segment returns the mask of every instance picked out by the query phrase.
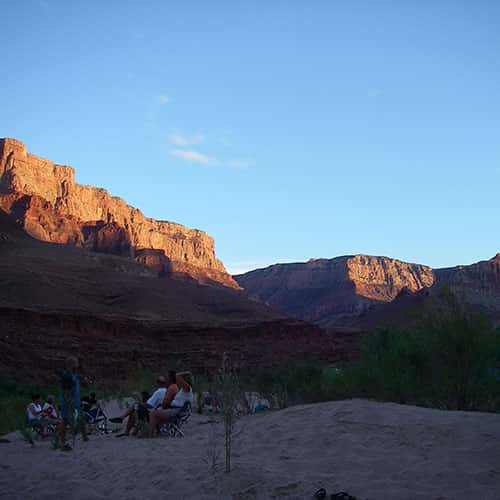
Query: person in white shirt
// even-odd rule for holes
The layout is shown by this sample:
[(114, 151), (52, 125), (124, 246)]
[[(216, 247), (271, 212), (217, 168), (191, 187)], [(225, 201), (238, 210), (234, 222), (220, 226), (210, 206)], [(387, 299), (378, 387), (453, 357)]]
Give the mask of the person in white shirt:
[(44, 417), (55, 422), (59, 420), (58, 412), (57, 411), (55, 405), (55, 399), (53, 395), (48, 395), (47, 398), (47, 402), (43, 405), (42, 409), (42, 413)]
[(159, 377), (157, 382), (163, 384), (159, 388), (155, 390), (149, 399), (147, 400), (146, 405), (147, 409), (150, 411), (154, 410), (160, 407), (165, 396), (167, 389), (164, 377)]
[(54, 423), (51, 419), (47, 418), (43, 410), (41, 403), (41, 399), (39, 394), (33, 394), (32, 397), (32, 402), (26, 407), (28, 421), (31, 427), (38, 429), (44, 437), (48, 435), (48, 431), (47, 428), (49, 424)]
[(157, 432), (159, 424), (175, 417), (180, 411), (186, 403), (193, 403), (192, 374), (188, 371), (176, 373), (176, 383), (178, 390), (167, 409), (160, 409), (150, 412), (149, 417), (149, 437), (151, 438), (155, 436)]
[(33, 394), (32, 397), (32, 401), (27, 407), (27, 418), (30, 423), (32, 422), (41, 420), (42, 416), (42, 412), (41, 399), (39, 394)]
[(128, 436), (133, 427), (137, 427), (137, 420), (142, 419), (147, 420), (149, 417), (149, 413), (160, 407), (167, 391), (167, 383), (165, 377), (161, 376), (158, 376), (157, 381), (158, 387), (148, 399), (145, 403), (141, 402), (128, 408), (120, 417), (116, 417), (109, 419), (110, 422), (115, 423), (122, 423), (124, 419), (128, 417), (127, 425), (125, 432), (118, 434), (116, 437)]

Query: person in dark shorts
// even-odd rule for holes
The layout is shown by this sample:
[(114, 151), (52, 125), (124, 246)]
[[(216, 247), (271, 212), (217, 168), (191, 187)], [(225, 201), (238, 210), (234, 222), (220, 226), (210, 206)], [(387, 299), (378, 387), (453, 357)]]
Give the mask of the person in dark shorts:
[(85, 396), (81, 399), (82, 405), (81, 403), (83, 411), (88, 411), (92, 409), (93, 406), (97, 405), (97, 399), (96, 394), (95, 392), (91, 392), (89, 396)]
[(168, 387), (175, 383), (175, 371), (169, 371), (167, 377), (159, 376), (157, 380), (158, 387), (150, 397), (145, 391), (142, 394), (142, 402), (137, 402), (125, 411), (121, 416), (112, 418), (111, 417), (110, 422), (115, 423), (122, 423), (124, 419), (128, 417), (128, 419), (125, 431), (116, 435), (118, 437), (128, 436), (134, 428), (134, 434), (136, 433), (139, 427), (139, 421), (148, 421), (150, 412), (161, 407), (168, 393)]
[(97, 416), (100, 410), (95, 392), (91, 392), (88, 396), (84, 396), (81, 400), (81, 408), (83, 412), (91, 418), (95, 419)]
[(147, 391), (146, 390), (141, 392), (141, 400), (142, 404), (138, 403), (135, 404), (135, 408), (137, 412), (137, 416), (139, 420), (146, 421), (147, 421), (149, 417), (149, 413), (147, 405), (148, 400), (151, 398), (151, 394)]
[(62, 374), (61, 379), (61, 391), (59, 397), (59, 407), (62, 421), (59, 426), (60, 447), (63, 451), (72, 449), (65, 441), (66, 427), (76, 419), (80, 431), (84, 441), (88, 441), (84, 419), (81, 418), (80, 395), (80, 384), (76, 372), (78, 365), (78, 359), (75, 357), (67, 357), (65, 364), (66, 368)]

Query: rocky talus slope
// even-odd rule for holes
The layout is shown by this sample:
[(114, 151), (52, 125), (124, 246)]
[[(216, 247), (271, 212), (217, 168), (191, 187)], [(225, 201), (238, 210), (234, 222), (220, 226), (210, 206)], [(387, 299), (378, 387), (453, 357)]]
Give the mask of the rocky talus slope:
[(145, 217), (140, 210), (129, 205), (122, 199), (112, 196), (104, 189), (81, 185), (75, 182), (75, 171), (72, 167), (60, 165), (28, 153), (24, 144), (14, 139), (0, 139), (0, 208), (12, 216), (27, 233), (38, 239), (50, 242), (68, 244), (95, 251), (130, 257), (153, 268), (158, 275), (172, 274), (189, 276), (200, 282), (219, 284), (234, 288), (238, 286), (215, 255), (213, 239), (202, 231), (188, 228), (174, 222), (160, 221)]

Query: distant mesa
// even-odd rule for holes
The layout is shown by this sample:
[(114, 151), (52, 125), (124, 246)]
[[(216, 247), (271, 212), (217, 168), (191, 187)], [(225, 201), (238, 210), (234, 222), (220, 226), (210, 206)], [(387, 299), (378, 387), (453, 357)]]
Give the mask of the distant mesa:
[(465, 298), (469, 303), (479, 306), (496, 321), (500, 321), (500, 253), (491, 259), (467, 266), (460, 266), (443, 269), (433, 269), (424, 265), (403, 262), (393, 258), (362, 255), (343, 256), (330, 259), (311, 259), (304, 263), (278, 264), (246, 273), (234, 277), (248, 296), (264, 302), (281, 311), (297, 318), (329, 328), (349, 327), (365, 328), (367, 316), (382, 318), (380, 312), (375, 313), (377, 306), (394, 302), (395, 306), (390, 309), (382, 308), (391, 316), (397, 304), (405, 305), (409, 302), (404, 297), (426, 289), (433, 290), (445, 285)]
[(231, 277), (215, 255), (213, 239), (205, 233), (173, 222), (153, 220), (103, 189), (76, 184), (74, 169), (27, 153), (25, 145), (14, 139), (0, 139), (0, 322), (0, 376), (29, 377), (32, 371), (20, 373), (19, 366), (37, 367), (40, 376), (51, 377), (62, 356), (77, 347), (87, 363), (84, 372), (89, 376), (117, 380), (132, 367), (156, 368), (167, 356), (199, 370), (216, 370), (223, 353), (232, 353), (239, 366), (260, 367), (313, 359), (325, 363), (351, 360), (359, 354), (359, 338), (381, 321), (395, 321), (402, 310), (429, 302), (442, 284), (464, 297), (500, 324), (500, 253), (491, 259), (466, 266), (438, 269), (389, 258), (358, 254), (327, 259), (311, 259), (306, 263), (279, 264)]
[(94, 251), (130, 257), (154, 268), (159, 276), (170, 275), (189, 277), (199, 282), (235, 288), (239, 288), (233, 278), (229, 275), (221, 261), (216, 258), (213, 239), (202, 231), (188, 228), (174, 222), (160, 221), (145, 217), (140, 210), (129, 205), (120, 198), (112, 196), (104, 189), (77, 184), (75, 180), (75, 170), (71, 167), (57, 164), (29, 153), (23, 143), (14, 139), (0, 139), (0, 208), (13, 217), (19, 226), (32, 236), (43, 241), (73, 245)]

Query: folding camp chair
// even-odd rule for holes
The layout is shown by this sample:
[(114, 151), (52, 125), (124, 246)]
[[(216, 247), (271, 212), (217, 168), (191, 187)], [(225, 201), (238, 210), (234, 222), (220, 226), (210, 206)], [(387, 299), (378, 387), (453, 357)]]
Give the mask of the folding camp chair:
[(83, 409), (82, 413), (86, 421), (90, 433), (94, 431), (103, 434), (107, 434), (111, 432), (108, 428), (108, 417), (100, 405), (96, 404), (89, 409)]
[(159, 427), (159, 433), (161, 436), (178, 437), (184, 437), (184, 433), (181, 428), (183, 427), (190, 417), (192, 412), (192, 408), (190, 403), (186, 402), (177, 414), (177, 415), (168, 421), (160, 424)]
[(57, 422), (51, 421), (47, 419), (33, 420), (26, 419), (25, 423), (26, 427), (25, 428), (30, 432), (31, 436), (35, 439), (42, 439), (51, 436), (56, 432), (57, 426)]

